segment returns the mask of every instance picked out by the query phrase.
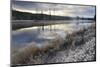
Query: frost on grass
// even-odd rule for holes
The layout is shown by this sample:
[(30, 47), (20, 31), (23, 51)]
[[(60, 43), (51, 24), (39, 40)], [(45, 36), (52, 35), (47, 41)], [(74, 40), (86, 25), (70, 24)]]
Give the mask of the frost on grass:
[[(24, 50), (25, 54), (25, 58), (24, 58), (22, 59), (20, 57), (21, 62), (22, 60), (22, 65), (23, 64), (40, 64), (49, 63), (53, 63), (68, 62), (73, 62), (88, 61), (95, 61), (96, 59), (96, 51), (95, 53), (96, 49), (95, 36), (95, 29), (94, 27), (90, 27), (86, 29), (79, 30), (70, 34), (67, 37), (66, 35), (66, 39), (63, 40), (63, 37), (61, 40), (61, 37), (56, 35), (57, 37), (53, 40), (48, 43), (45, 44), (47, 45), (45, 49), (44, 47), (42, 51), (42, 49), (37, 50), (39, 49), (37, 48), (36, 54), (32, 47), (30, 48), (29, 49), (29, 50), (25, 51)], [(26, 59), (28, 59), (27, 63), (26, 60), (25, 61), (26, 62), (23, 62), (24, 60), (23, 59), (25, 59), (26, 57)], [(43, 34), (40, 36), (44, 35), (48, 35), (46, 34)], [(16, 58), (19, 59), (19, 58), (20, 56)], [(50, 37), (47, 38), (51, 39)], [(15, 63), (16, 65), (17, 60)], [(32, 49), (31, 52), (30, 49), (31, 49)], [(51, 47), (50, 45), (51, 43)], [(23, 54), (22, 52), (21, 54)], [(28, 53), (30, 54), (27, 54)]]
[[(73, 62), (86, 61), (94, 61), (95, 59), (95, 38), (93, 37), (92, 39), (81, 46), (76, 47), (75, 50), (69, 49), (71, 50), (65, 50), (56, 52), (54, 55), (54, 53), (50, 53), (53, 55), (51, 56), (49, 55), (45, 56), (46, 60), (45, 59), (46, 62), (44, 63), (53, 63), (66, 62)], [(46, 61), (47, 60), (49, 61)]]
[[(83, 34), (79, 34), (80, 30), (78, 33), (78, 35), (74, 33), (75, 37), (73, 35), (72, 38), (70, 37), (71, 38), (71, 42), (73, 42), (78, 41), (76, 40), (82, 41), (80, 40), (83, 39), (84, 43), (82, 43), (78, 42), (79, 45), (77, 47), (74, 42), (74, 45), (74, 46), (64, 50), (60, 51), (59, 51), (53, 56), (51, 60), (46, 63), (52, 63), (67, 62), (78, 62), (83, 61), (81, 62), (86, 61), (95, 61), (96, 59), (96, 51), (95, 53), (96, 49), (96, 45), (95, 41), (96, 43), (95, 36), (95, 28), (89, 27), (91, 28), (89, 28), (86, 30), (82, 31), (82, 33)], [(81, 36), (79, 35), (83, 35), (83, 36), (81, 39)], [(76, 38), (78, 37), (78, 39)]]

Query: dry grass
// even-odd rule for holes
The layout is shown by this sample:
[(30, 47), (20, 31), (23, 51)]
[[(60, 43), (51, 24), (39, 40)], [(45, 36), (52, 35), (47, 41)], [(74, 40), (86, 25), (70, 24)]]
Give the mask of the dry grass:
[[(32, 59), (38, 55), (41, 55), (43, 53), (47, 53), (48, 51), (52, 51), (57, 50), (61, 47), (60, 46), (63, 42), (64, 41), (60, 38), (57, 38), (53, 40), (44, 44), (47, 44), (41, 48), (39, 48), (35, 45), (37, 44), (32, 43), (27, 46), (26, 47), (19, 50), (19, 52), (15, 53), (12, 57), (12, 64), (27, 64), (29, 61), (31, 56), (31, 60)], [(38, 58), (35, 60), (32, 61), (36, 64), (37, 63), (42, 63), (42, 60)]]
[[(42, 54), (43, 54), (56, 51), (57, 50), (68, 49), (66, 48), (71, 49), (76, 47), (74, 46), (80, 45), (86, 43), (84, 41), (88, 40), (85, 38), (88, 38), (83, 36), (86, 34), (90, 34), (89, 33), (90, 32), (92, 32), (87, 30), (92, 28), (92, 31), (94, 29), (95, 31), (95, 25), (93, 25), (87, 29), (80, 29), (80, 30), (73, 33), (67, 35), (66, 40), (64, 40), (59, 36), (58, 36), (53, 40), (49, 41), (51, 42), (44, 43), (46, 44), (45, 47), (39, 48), (36, 46), (37, 45), (33, 43), (29, 44), (30, 45), (22, 49), (16, 54), (15, 53), (12, 57), (12, 64), (29, 64), (27, 63), (32, 64), (30, 63), (35, 64), (41, 64), (45, 62), (41, 59)], [(94, 35), (92, 34), (89, 35), (91, 36), (87, 36), (89, 37)]]
[[(91, 36), (94, 36), (95, 38), (95, 24), (91, 24), (93, 25), (87, 28), (89, 29), (87, 29), (83, 28), (85, 29), (80, 29), (80, 30), (67, 35), (65, 44), (63, 46), (67, 48), (71, 48), (69, 49), (73, 48), (71, 49), (75, 48), (75, 47), (83, 44), (87, 41), (88, 41)], [(87, 37), (87, 35), (88, 35), (88, 36)]]
[(36, 54), (39, 50), (35, 45), (36, 44), (32, 44), (28, 46), (24, 48), (23, 48), (18, 52), (16, 54), (12, 55), (12, 64), (22, 64), (26, 63), (29, 59), (29, 58), (32, 54)]

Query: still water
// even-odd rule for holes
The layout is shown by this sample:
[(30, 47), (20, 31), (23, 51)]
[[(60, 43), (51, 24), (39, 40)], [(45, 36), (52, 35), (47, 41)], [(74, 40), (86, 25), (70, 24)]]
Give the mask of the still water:
[(66, 38), (64, 37), (68, 36), (66, 35), (75, 31), (77, 31), (83, 28), (89, 28), (87, 27), (91, 26), (92, 22), (91, 24), (92, 21), (88, 20), (79, 20), (77, 21), (69, 21), (72, 23), (65, 23), (61, 24), (49, 25), (44, 26), (44, 30), (43, 28), (42, 30), (43, 27), (41, 26), (37, 26), (26, 28), (21, 29), (13, 31), (12, 32), (12, 46), (14, 47), (18, 47), (19, 48), (24, 47), (28, 45), (30, 45), (28, 44), (35, 42), (33, 43), (37, 44), (37, 46), (42, 47), (40, 46), (44, 45), (44, 43), (56, 38), (56, 37), (60, 37), (64, 39)]

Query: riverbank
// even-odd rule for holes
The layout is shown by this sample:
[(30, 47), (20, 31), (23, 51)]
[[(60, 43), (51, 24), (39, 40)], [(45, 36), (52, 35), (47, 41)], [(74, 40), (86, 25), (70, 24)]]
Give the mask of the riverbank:
[(96, 51), (95, 53), (96, 49), (96, 43), (95, 36), (96, 38), (95, 33), (95, 28), (96, 27), (92, 26), (87, 29), (81, 30), (77, 32), (75, 32), (66, 37), (66, 41), (63, 46), (62, 44), (60, 48), (58, 49), (60, 50), (52, 51), (47, 52), (49, 53), (38, 54), (38, 56), (33, 57), (33, 60), (32, 57), (29, 63), (30, 65), (30, 63), (33, 64), (40, 64), (53, 63), (57, 63), (72, 62), (80, 62), (95, 61), (96, 59)]
[[(24, 48), (17, 54), (13, 55), (12, 60), (12, 64), (38, 64), (53, 63), (69, 62), (87, 61), (94, 61), (95, 59), (95, 36), (96, 38), (95, 33), (95, 25), (92, 25), (92, 26), (85, 29), (82, 29), (77, 31), (70, 34), (69, 33), (67, 37), (66, 35), (66, 39), (64, 40), (60, 38), (57, 36), (58, 38), (55, 39), (50, 42), (52, 42), (51, 45), (47, 46), (46, 47), (42, 49), (38, 49), (35, 44), (36, 43), (31, 43), (31, 45), (27, 46), (29, 47)], [(49, 44), (51, 43), (46, 43)]]

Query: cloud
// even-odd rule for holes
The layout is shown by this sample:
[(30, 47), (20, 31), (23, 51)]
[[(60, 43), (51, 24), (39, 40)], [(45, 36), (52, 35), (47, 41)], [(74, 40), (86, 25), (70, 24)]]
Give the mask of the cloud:
[(94, 17), (95, 13), (95, 7), (91, 6), (87, 6), (73, 5), (58, 4), (56, 3), (57, 4), (49, 3), (41, 3), (37, 2), (25, 1), (13, 1), (12, 4), (12, 8), (13, 10), (17, 10), (25, 12), (36, 13), (36, 11), (39, 13), (41, 13), (41, 11), (44, 11), (44, 13), (49, 14), (49, 11), (51, 11), (53, 15), (57, 15), (68, 16), (78, 16), (87, 17), (85, 16), (90, 17)]

